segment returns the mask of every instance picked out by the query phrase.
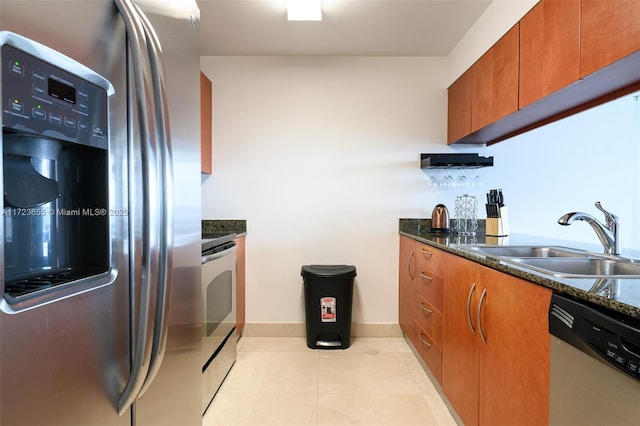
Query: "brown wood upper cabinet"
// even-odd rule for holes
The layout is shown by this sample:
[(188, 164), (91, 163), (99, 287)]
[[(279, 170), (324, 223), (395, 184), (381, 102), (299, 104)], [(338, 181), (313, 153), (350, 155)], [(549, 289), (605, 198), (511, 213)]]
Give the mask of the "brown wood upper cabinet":
[(520, 22), (520, 66), (519, 107), (522, 108), (551, 94), (580, 79), (580, 0), (541, 0)]
[[(518, 110), (518, 71), (519, 29), (518, 23), (506, 34), (448, 89), (448, 133), (447, 140), (448, 144), (456, 143), (467, 136), (508, 115)], [(464, 142), (477, 143), (474, 140)]]
[(471, 102), (472, 70), (468, 69), (448, 90), (448, 122), (447, 143), (453, 143), (471, 133)]
[(519, 38), (519, 25), (512, 27), (499, 41), (476, 62), (472, 68), (471, 117), (471, 130), (476, 131), (518, 110), (518, 60)]
[(640, 46), (640, 0), (582, 0), (581, 4), (582, 10), (581, 35), (581, 77), (585, 77), (596, 71), (617, 61), (639, 50)]
[[(640, 0), (541, 0), (529, 13), (448, 89), (448, 144), (459, 143), (489, 144), (498, 142), (640, 89)], [(512, 82), (515, 64), (516, 83)], [(516, 100), (515, 108), (513, 102), (514, 95)], [(471, 84), (468, 76), (471, 71)]]
[(204, 73), (200, 72), (200, 91), (201, 135), (201, 172), (211, 174), (212, 172), (212, 83)]

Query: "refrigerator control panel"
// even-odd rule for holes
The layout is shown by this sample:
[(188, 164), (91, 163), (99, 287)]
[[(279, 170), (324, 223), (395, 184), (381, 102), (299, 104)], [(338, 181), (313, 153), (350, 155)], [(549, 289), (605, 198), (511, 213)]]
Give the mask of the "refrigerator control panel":
[(5, 43), (2, 47), (2, 96), (3, 126), (20, 132), (34, 133), (62, 140), (107, 149), (108, 141), (108, 98), (105, 89), (30, 54)]

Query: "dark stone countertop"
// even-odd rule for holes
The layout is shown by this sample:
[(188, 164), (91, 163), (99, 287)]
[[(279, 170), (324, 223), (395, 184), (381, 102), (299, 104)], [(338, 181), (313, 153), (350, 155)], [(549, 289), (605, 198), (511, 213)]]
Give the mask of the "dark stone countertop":
[[(474, 236), (461, 236), (454, 233), (446, 234), (430, 233), (430, 219), (400, 219), (399, 226), (399, 233), (410, 238), (462, 257), (498, 271), (506, 273), (549, 288), (557, 292), (569, 295), (596, 305), (610, 309), (616, 312), (640, 318), (640, 279), (621, 279), (611, 280), (609, 285), (603, 285), (602, 280), (588, 279), (570, 279), (558, 278), (501, 261), (497, 258), (474, 252), (457, 245), (473, 244), (502, 245), (549, 245), (570, 247), (594, 251), (593, 246), (587, 247), (583, 244), (570, 242), (548, 238), (516, 234), (500, 240), (495, 237), (487, 237), (484, 233), (483, 225), (479, 223), (479, 232)], [(622, 256), (637, 258), (634, 256), (626, 256), (624, 252)], [(603, 290), (593, 290), (597, 286)]]
[(247, 227), (246, 220), (202, 220), (202, 229), (201, 233), (203, 239), (217, 238), (225, 235), (234, 234), (241, 237), (247, 233)]

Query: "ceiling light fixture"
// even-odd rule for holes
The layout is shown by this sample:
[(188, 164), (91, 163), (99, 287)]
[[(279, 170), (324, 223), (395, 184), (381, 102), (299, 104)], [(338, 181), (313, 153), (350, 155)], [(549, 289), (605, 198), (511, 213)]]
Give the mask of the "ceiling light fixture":
[(321, 21), (322, 19), (321, 0), (286, 0), (287, 12), (287, 19), (290, 21)]

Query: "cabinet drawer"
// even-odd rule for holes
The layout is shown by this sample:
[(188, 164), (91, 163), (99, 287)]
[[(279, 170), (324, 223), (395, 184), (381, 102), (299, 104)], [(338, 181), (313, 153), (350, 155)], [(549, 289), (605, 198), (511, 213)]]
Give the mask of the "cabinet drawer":
[(444, 267), (443, 262), (444, 256), (444, 252), (427, 245), (416, 242), (415, 251), (416, 260), (419, 266), (420, 265), (429, 269), (435, 273), (439, 275), (443, 275)]
[(442, 313), (443, 309), (443, 292), (444, 280), (442, 276), (436, 274), (431, 270), (418, 265), (418, 267), (415, 279), (415, 287), (416, 291), (439, 311)]
[(441, 313), (436, 310), (434, 306), (421, 296), (416, 293), (415, 304), (415, 320), (422, 329), (430, 335), (436, 345), (440, 348), (442, 348), (442, 327), (443, 317)]
[(414, 345), (429, 369), (439, 383), (442, 383), (442, 351), (434, 342), (430, 335), (421, 328), (419, 324), (416, 324), (415, 331), (415, 337), (413, 340)]

